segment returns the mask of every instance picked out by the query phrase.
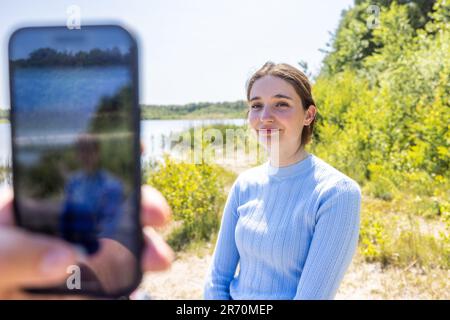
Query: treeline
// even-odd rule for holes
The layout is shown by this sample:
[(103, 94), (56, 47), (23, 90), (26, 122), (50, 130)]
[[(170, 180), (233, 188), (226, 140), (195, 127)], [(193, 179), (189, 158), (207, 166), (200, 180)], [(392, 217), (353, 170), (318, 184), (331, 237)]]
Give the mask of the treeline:
[(206, 102), (185, 104), (186, 105), (142, 105), (141, 108), (142, 112), (141, 117), (144, 119), (214, 119), (245, 118), (246, 116), (247, 104), (243, 101), (238, 101), (234, 102), (226, 102), (210, 103)]
[(19, 59), (11, 61), (12, 65), (16, 67), (46, 67), (59, 66), (70, 67), (93, 66), (121, 65), (129, 63), (130, 59), (130, 53), (126, 53), (122, 54), (120, 50), (116, 47), (104, 50), (96, 48), (89, 51), (81, 51), (74, 53), (65, 51), (61, 52), (51, 48), (41, 48), (34, 51), (29, 54), (28, 58), (24, 59)]

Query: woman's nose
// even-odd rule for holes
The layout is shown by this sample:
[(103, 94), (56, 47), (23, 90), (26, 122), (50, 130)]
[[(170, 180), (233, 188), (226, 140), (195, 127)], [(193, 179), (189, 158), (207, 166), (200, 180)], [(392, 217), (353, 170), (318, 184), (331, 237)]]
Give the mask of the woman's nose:
[(269, 106), (265, 105), (267, 106), (264, 106), (260, 116), (260, 121), (263, 122), (272, 122), (273, 120), (273, 116)]

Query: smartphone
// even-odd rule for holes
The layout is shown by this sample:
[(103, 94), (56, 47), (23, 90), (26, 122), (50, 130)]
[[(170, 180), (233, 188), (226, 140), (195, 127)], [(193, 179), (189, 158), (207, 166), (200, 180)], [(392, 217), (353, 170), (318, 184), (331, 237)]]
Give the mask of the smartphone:
[(138, 54), (136, 39), (121, 26), (113, 25), (92, 26), (75, 29), (64, 27), (28, 27), (19, 29), (12, 34), (9, 41), (9, 71), (10, 78), (12, 159), (15, 219), (18, 225), (30, 231), (58, 237), (74, 245), (81, 252), (78, 263), (68, 268), (66, 281), (49, 288), (25, 288), (29, 291), (46, 294), (80, 294), (90, 296), (115, 298), (129, 295), (141, 281), (140, 256), (143, 242), (140, 221), (140, 118), (138, 102)]

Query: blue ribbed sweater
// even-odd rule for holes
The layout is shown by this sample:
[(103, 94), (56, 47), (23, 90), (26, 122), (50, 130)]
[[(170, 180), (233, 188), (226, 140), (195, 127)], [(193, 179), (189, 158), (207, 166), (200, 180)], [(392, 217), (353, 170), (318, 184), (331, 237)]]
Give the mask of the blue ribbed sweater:
[(357, 183), (313, 154), (309, 154), (306, 158), (292, 165), (284, 167), (273, 167), (269, 162), (241, 173), (231, 188), (226, 204), (212, 262), (206, 279), (204, 294), (205, 299), (333, 299), (341, 281), (351, 261), (358, 243), (361, 197), (361, 192)]

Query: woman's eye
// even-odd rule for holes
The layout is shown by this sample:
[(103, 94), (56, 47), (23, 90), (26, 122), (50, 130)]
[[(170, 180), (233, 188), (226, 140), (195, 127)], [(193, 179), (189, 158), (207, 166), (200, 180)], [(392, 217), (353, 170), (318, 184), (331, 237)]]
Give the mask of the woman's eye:
[(251, 108), (252, 109), (257, 109), (261, 107), (261, 105), (259, 104), (254, 104), (256, 105), (252, 105)]
[(289, 105), (287, 103), (283, 102), (280, 102), (275, 105), (278, 107), (288, 107)]

